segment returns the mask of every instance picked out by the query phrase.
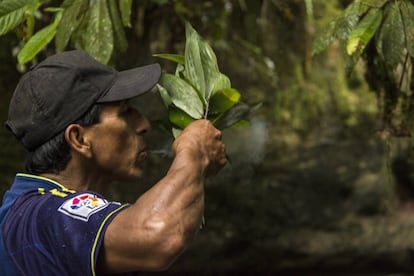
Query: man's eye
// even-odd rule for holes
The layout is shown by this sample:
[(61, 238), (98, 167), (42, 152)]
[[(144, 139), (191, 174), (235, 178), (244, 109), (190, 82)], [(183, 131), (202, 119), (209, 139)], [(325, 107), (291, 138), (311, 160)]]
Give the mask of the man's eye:
[(120, 112), (123, 113), (128, 112), (130, 109), (130, 107), (128, 103), (125, 103), (121, 105)]

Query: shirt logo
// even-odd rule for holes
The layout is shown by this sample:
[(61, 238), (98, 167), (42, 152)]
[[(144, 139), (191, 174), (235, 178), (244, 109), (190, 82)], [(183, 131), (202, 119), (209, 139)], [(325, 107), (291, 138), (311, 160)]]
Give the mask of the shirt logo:
[(109, 205), (108, 201), (102, 198), (100, 198), (93, 194), (85, 193), (72, 198), (67, 200), (59, 207), (58, 211), (63, 213), (75, 219), (78, 219), (84, 221), (88, 221), (90, 216), (95, 213), (103, 209)]

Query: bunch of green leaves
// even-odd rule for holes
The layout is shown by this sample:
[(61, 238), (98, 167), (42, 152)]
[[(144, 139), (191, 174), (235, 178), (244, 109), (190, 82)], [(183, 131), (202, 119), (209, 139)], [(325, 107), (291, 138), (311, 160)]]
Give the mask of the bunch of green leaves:
[(24, 64), (30, 61), (54, 39), (57, 52), (63, 51), (71, 42), (73, 47), (84, 50), (102, 63), (108, 63), (114, 51), (114, 50), (125, 51), (127, 47), (127, 42), (124, 30), (124, 27), (130, 26), (130, 17), (132, 0), (66, 0), (58, 7), (47, 7), (42, 10), (45, 12), (50, 12), (54, 14), (50, 24), (35, 32), (35, 21), (42, 17), (41, 6), (45, 5), (49, 2), (45, 0), (4, 0), (0, 2), (0, 36), (12, 31), (21, 28), (24, 32), (22, 39), (24, 43), (17, 56), (19, 64)]
[(250, 105), (241, 101), (241, 96), (239, 91), (231, 86), (230, 80), (227, 76), (220, 72), (217, 61), (217, 57), (208, 42), (201, 37), (188, 22), (185, 21), (186, 39), (184, 55), (172, 54), (156, 54), (153, 55), (171, 61), (175, 62), (177, 66), (174, 74), (167, 73), (163, 72), (158, 85), (158, 89), (165, 105), (168, 109), (169, 122), (172, 124), (172, 132), (175, 137), (188, 125), (192, 122), (198, 119), (209, 119), (218, 129), (224, 129), (232, 126), (238, 124), (248, 123), (248, 116), (261, 104)]
[(314, 42), (313, 49), (315, 54), (320, 52), (327, 48), (334, 40), (339, 39), (348, 73), (351, 72), (361, 57), (365, 62), (365, 79), (372, 89), (377, 92), (377, 100), (381, 107), (382, 127), (395, 136), (414, 136), (413, 103), (414, 96), (413, 92), (414, 82), (412, 75), (414, 56), (414, 4), (412, 0), (354, 0), (344, 11), (344, 12), (332, 21), (329, 26)]
[(313, 47), (313, 53), (316, 54), (321, 52), (327, 48), (335, 39), (339, 39), (344, 47), (345, 58), (348, 70), (352, 69), (363, 54), (367, 51), (367, 47), (369, 43), (373, 43), (377, 54), (378, 61), (385, 65), (388, 74), (391, 78), (398, 65), (403, 65), (408, 56), (414, 59), (414, 5), (412, 0), (356, 0), (346, 8), (344, 12), (332, 21), (326, 30), (319, 35), (314, 42)]

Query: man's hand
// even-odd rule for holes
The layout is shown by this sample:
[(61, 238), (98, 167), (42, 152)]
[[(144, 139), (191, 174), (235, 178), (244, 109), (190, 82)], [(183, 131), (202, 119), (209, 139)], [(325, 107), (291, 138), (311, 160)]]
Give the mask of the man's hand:
[(211, 176), (217, 174), (219, 170), (226, 165), (227, 161), (225, 150), (225, 146), (222, 141), (222, 133), (212, 125), (210, 121), (206, 120), (197, 120), (186, 127), (182, 133), (174, 142), (172, 148), (177, 157), (181, 152), (190, 151), (194, 154), (194, 158), (201, 160), (205, 168), (205, 176)]

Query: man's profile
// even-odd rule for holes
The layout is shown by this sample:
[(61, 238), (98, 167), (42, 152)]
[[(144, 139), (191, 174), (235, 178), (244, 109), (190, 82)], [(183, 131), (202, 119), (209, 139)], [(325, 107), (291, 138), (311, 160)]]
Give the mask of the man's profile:
[(83, 51), (75, 50), (53, 55), (37, 65), (21, 77), (11, 100), (6, 126), (27, 151), (24, 172), (16, 174), (14, 182), (4, 196), (0, 212), (0, 275), (84, 275), (115, 274), (146, 270), (160, 270), (168, 268), (191, 242), (198, 230), (202, 219), (204, 204), (204, 179), (215, 174), (226, 164), (225, 146), (221, 141), (221, 133), (208, 120), (198, 120), (188, 126), (171, 146), (174, 157), (167, 174), (142, 195), (136, 195), (137, 201), (129, 204), (108, 201), (100, 192), (117, 180), (135, 180), (142, 177), (143, 165), (147, 156), (145, 137), (150, 130), (150, 124), (146, 116), (129, 104), (129, 100), (140, 96), (153, 88), (159, 80), (161, 72), (160, 64), (152, 64), (119, 72), (96, 61)]

